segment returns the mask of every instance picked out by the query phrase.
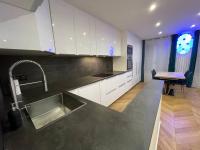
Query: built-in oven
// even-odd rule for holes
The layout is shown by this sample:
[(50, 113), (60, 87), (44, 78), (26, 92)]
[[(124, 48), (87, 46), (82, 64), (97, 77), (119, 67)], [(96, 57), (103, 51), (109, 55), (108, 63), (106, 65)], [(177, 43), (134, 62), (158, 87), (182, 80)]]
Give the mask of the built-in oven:
[(133, 68), (133, 46), (132, 45), (128, 45), (127, 48), (127, 70), (132, 70)]

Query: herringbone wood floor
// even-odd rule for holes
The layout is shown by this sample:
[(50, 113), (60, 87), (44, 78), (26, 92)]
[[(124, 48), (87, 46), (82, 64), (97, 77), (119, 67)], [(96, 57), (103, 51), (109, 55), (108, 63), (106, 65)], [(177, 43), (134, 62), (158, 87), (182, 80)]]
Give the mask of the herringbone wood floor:
[[(162, 121), (159, 138), (158, 150), (200, 150), (200, 89), (192, 88), (186, 88), (184, 93), (181, 92), (179, 86), (176, 87), (175, 97), (169, 96), (163, 96), (162, 104), (161, 121)], [(145, 83), (140, 83), (120, 98), (109, 107), (112, 109), (122, 112), (126, 107), (143, 88)]]

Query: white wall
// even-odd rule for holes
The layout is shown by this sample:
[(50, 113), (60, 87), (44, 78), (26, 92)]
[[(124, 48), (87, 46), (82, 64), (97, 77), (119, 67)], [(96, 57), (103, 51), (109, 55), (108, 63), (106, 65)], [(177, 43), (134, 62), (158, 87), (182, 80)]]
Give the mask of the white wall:
[(171, 48), (171, 37), (164, 37), (166, 38), (154, 39), (145, 41), (145, 53), (144, 70), (144, 80), (145, 82), (149, 82), (152, 78), (151, 72), (154, 68), (157, 72), (162, 71), (168, 71), (168, 67), (170, 54)]

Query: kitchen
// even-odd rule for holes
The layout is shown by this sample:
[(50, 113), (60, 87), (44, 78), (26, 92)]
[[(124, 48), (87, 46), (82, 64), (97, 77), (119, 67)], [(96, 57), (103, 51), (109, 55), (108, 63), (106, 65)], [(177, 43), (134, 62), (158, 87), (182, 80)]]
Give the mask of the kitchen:
[[(173, 57), (173, 41), (173, 37), (176, 32), (170, 33), (165, 36), (161, 34), (149, 36), (148, 34), (139, 36), (128, 29), (123, 29), (100, 16), (85, 9), (86, 6), (97, 4), (88, 0), (88, 5), (81, 6), (82, 2), (78, 1), (62, 0), (34, 0), (30, 1), (20, 0), (0, 0), (0, 7), (2, 12), (0, 16), (0, 61), (1, 65), (0, 82), (0, 102), (1, 106), (0, 110), (1, 128), (1, 149), (10, 150), (25, 150), (29, 149), (46, 150), (54, 149), (62, 150), (66, 149), (73, 150), (129, 150), (164, 149), (159, 142), (162, 133), (161, 116), (161, 107), (163, 99), (165, 103), (166, 94), (173, 100), (179, 92), (175, 88), (174, 83), (167, 79), (157, 75), (157, 79), (151, 80), (151, 70), (167, 71), (168, 63)], [(126, 106), (119, 110), (122, 104), (118, 102), (131, 92), (136, 93), (137, 89), (141, 85), (144, 87), (134, 96), (129, 96), (126, 100)], [(156, 50), (149, 44), (156, 44), (152, 42), (156, 37), (164, 38), (169, 37), (169, 43), (159, 43), (159, 39), (155, 39), (158, 46)], [(161, 48), (166, 50), (167, 55), (170, 59), (163, 58), (159, 55), (153, 56), (153, 53), (158, 54)], [(199, 31), (195, 27), (194, 36), (194, 46), (198, 41)], [(155, 3), (150, 3), (150, 7), (146, 6), (148, 14), (156, 8)], [(165, 59), (164, 63), (158, 67), (152, 64), (156, 63), (161, 64), (162, 60), (158, 57)], [(173, 70), (170, 72), (183, 72), (187, 70)], [(105, 2), (99, 9), (105, 5)], [(198, 44), (195, 46), (198, 50)], [(160, 66), (166, 66), (164, 69)], [(175, 59), (170, 66), (171, 68)], [(194, 77), (195, 80), (195, 74), (193, 69)], [(178, 68), (182, 68), (174, 64)]]

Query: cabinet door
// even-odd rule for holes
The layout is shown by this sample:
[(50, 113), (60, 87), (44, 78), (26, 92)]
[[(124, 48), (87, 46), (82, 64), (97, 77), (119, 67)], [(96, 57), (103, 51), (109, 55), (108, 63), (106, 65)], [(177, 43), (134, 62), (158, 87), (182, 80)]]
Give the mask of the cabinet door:
[(96, 83), (95, 83), (79, 88), (78, 89), (78, 95), (89, 100), (97, 103), (100, 104), (100, 89), (99, 82)]
[(97, 46), (96, 43), (97, 45), (96, 40), (96, 28), (95, 21), (95, 17), (91, 16), (89, 16), (90, 28), (89, 42), (91, 50), (90, 53), (90, 55), (97, 55)]
[(40, 44), (38, 36), (37, 26), (35, 20), (35, 14), (32, 12), (27, 11), (13, 6), (8, 5), (4, 3), (0, 3), (1, 14), (0, 17), (0, 48), (9, 49), (14, 49), (33, 50), (40, 50)]
[(108, 55), (111, 56), (120, 56), (121, 54), (121, 47), (120, 49), (121, 45), (121, 36), (119, 31), (113, 27), (111, 26), (109, 26), (109, 30), (108, 34), (109, 33), (108, 37), (109, 41), (109, 50)]
[(75, 8), (72, 6), (68, 4), (63, 0), (50, 0), (50, 8), (51, 12), (53, 29), (55, 41), (56, 51), (57, 54), (76, 54), (75, 40), (74, 27), (74, 20)]
[(118, 83), (119, 81), (118, 90), (118, 95), (119, 97), (123, 95), (127, 90), (126, 89), (127, 79), (126, 78), (126, 74), (121, 74), (120, 76), (119, 74)]
[(117, 88), (116, 83), (117, 77), (111, 77), (113, 78), (106, 79), (100, 82), (101, 96), (101, 104), (105, 106), (109, 106), (111, 104), (118, 98), (117, 95), (117, 90), (118, 86)]
[(109, 54), (109, 38), (108, 33), (109, 35), (108, 25), (105, 23), (97, 19), (96, 20), (96, 35), (97, 51), (97, 55), (103, 55), (108, 56)]
[(81, 11), (78, 9), (76, 9), (75, 18), (75, 26), (76, 42), (77, 50), (77, 54), (84, 55), (90, 55), (91, 53), (91, 51), (90, 38), (89, 38), (91, 33), (90, 32), (90, 16), (86, 13), (82, 11)]
[(114, 45), (115, 53), (114, 51), (114, 56), (121, 56), (121, 35), (120, 31), (115, 30), (115, 35), (114, 33), (115, 36), (113, 41)]
[(36, 9), (35, 15), (37, 27), (39, 35), (39, 38), (41, 50), (46, 51), (52, 52), (55, 53), (54, 41), (53, 34), (51, 19), (50, 17), (49, 2), (48, 0), (44, 0), (43, 2), (37, 10)]
[(126, 75), (126, 91), (130, 90), (133, 86), (133, 72), (131, 71), (129, 72), (127, 72)]

